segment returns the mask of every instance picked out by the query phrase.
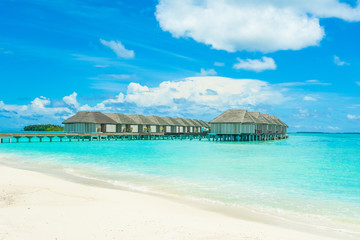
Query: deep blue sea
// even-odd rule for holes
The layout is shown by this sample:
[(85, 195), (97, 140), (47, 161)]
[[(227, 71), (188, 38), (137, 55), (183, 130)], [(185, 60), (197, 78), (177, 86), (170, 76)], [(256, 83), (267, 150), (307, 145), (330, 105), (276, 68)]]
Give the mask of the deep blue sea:
[(353, 230), (360, 226), (360, 134), (290, 134), (290, 139), (264, 142), (216, 142), (205, 140), (162, 140), (81, 142), (25, 143), (0, 144), (0, 158), (3, 163), (51, 171), (52, 170), (61, 171), (81, 177), (88, 178), (140, 191), (167, 194), (198, 200), (244, 208), (286, 218), (299, 219), (331, 228), (337, 228), (347, 231), (346, 226), (351, 225)]

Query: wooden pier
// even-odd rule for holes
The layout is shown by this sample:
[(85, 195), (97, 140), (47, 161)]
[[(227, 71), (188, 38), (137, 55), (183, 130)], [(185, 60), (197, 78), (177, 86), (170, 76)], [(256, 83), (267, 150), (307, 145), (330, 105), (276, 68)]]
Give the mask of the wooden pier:
[(208, 140), (211, 141), (238, 141), (263, 141), (274, 140), (287, 139), (289, 135), (285, 134), (270, 133), (268, 134), (221, 134), (209, 133), (208, 136)]
[(72, 142), (89, 141), (134, 140), (183, 140), (187, 139), (191, 140), (196, 139), (200, 140), (205, 139), (209, 141), (231, 141), (235, 142), (254, 141), (262, 141), (286, 139), (289, 136), (285, 134), (235, 134), (193, 133), (183, 133), (179, 134), (163, 133), (12, 133), (0, 134), (0, 143), (39, 142)]
[(206, 138), (206, 133), (189, 133), (181, 134), (159, 133), (12, 133), (6, 134), (0, 134), (0, 143), (38, 142), (56, 142), (91, 141), (130, 140), (173, 140), (177, 139), (181, 140), (185, 139), (189, 139), (191, 140), (196, 139), (200, 140)]

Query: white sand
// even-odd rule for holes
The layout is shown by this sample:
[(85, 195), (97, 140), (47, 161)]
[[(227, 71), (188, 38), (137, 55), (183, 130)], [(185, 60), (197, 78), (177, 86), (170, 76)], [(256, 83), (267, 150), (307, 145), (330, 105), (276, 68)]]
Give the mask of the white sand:
[(313, 233), (308, 233), (288, 228), (228, 216), (220, 213), (209, 211), (184, 203), (161, 197), (121, 190), (96, 187), (63, 180), (55, 177), (40, 173), (0, 166), (0, 239), (78, 239), (144, 239), (169, 240), (204, 239), (221, 240), (258, 239), (289, 240), (294, 239), (311, 240), (339, 239), (326, 237)]

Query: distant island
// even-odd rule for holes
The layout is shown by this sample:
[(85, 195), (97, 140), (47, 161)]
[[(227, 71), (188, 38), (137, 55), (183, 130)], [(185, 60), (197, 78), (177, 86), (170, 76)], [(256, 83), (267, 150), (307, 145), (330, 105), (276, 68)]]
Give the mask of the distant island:
[(40, 124), (38, 125), (32, 125), (26, 126), (24, 127), (24, 131), (64, 131), (64, 127), (58, 125), (44, 124)]

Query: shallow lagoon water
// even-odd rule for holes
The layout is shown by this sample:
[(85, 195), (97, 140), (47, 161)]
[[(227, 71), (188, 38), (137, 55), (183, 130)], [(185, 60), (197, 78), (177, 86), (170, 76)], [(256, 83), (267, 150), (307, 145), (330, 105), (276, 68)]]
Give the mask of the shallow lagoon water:
[(273, 214), (305, 217), (323, 223), (328, 227), (336, 227), (338, 222), (360, 226), (360, 135), (354, 134), (290, 134), (290, 138), (285, 140), (262, 142), (215, 142), (192, 140), (121, 141), (41, 143), (0, 144), (0, 158), (6, 162), (23, 166), (32, 166), (43, 169), (54, 169), (78, 176), (97, 180), (141, 191), (168, 194), (195, 199), (199, 199), (216, 203), (244, 207)]

